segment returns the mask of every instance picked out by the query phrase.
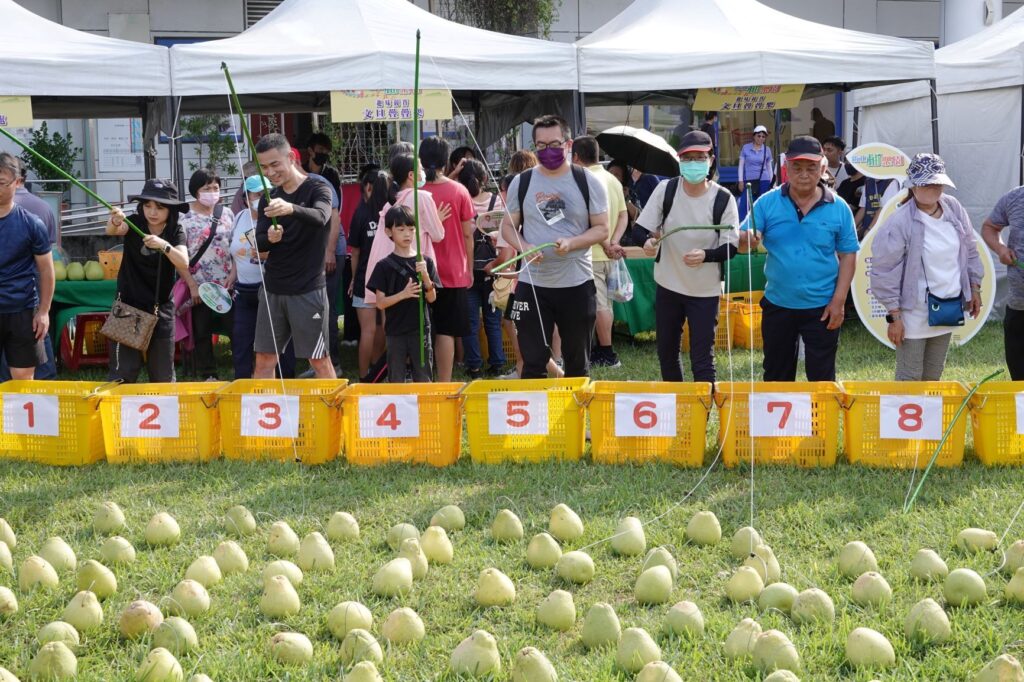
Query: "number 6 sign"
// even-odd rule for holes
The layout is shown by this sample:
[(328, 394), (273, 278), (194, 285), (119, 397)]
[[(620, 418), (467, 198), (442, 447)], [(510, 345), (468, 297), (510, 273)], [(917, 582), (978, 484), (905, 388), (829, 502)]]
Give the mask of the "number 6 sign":
[(177, 396), (122, 396), (121, 401), (120, 421), (121, 425), (121, 436), (125, 438), (178, 438), (180, 433), (179, 416), (179, 402)]
[(673, 437), (677, 436), (676, 411), (676, 394), (615, 394), (615, 437)]
[(807, 437), (813, 435), (812, 422), (812, 395), (803, 393), (751, 393), (749, 397), (749, 414), (750, 434), (754, 437)]
[(506, 392), (492, 393), (488, 395), (488, 434), (493, 435), (545, 435), (549, 434), (548, 413), (548, 395), (543, 392)]
[(879, 423), (879, 436), (884, 439), (937, 440), (942, 439), (943, 423), (942, 413), (943, 399), (939, 396), (912, 396), (884, 395), (879, 398), (880, 402)]
[(358, 403), (359, 427), (360, 438), (414, 438), (420, 435), (419, 422), (418, 395), (382, 395), (380, 396), (361, 396)]
[(8, 434), (46, 436), (55, 437), (59, 435), (59, 396), (20, 394), (3, 394), (3, 432)]
[(241, 419), (240, 430), (242, 436), (258, 437), (298, 438), (299, 396), (269, 395), (252, 394), (241, 396)]

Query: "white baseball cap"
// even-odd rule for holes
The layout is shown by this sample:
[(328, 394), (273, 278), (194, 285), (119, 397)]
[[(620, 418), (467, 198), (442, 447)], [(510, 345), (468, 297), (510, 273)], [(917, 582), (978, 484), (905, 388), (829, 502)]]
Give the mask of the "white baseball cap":
[(753, 130), (753, 134), (762, 133), (763, 133), (767, 134), (768, 132), (767, 128), (763, 125), (757, 125)]

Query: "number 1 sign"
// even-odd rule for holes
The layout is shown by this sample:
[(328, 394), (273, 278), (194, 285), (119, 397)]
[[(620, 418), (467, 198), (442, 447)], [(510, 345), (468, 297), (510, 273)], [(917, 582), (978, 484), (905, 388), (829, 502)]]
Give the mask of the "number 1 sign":
[(59, 396), (22, 394), (3, 394), (3, 432), (8, 434), (46, 436), (55, 437), (59, 435)]
[(812, 395), (803, 393), (751, 393), (749, 397), (749, 413), (750, 435), (754, 437), (808, 437), (813, 435), (812, 420)]

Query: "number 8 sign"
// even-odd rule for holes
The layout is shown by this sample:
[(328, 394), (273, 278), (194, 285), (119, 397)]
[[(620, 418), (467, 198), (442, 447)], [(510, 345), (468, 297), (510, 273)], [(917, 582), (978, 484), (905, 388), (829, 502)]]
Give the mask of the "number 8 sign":
[(677, 436), (676, 411), (676, 394), (615, 394), (615, 437), (673, 437)]
[(879, 398), (880, 402), (879, 421), (879, 436), (884, 439), (927, 440), (938, 440), (942, 439), (943, 423), (943, 398), (939, 396), (914, 396), (884, 395)]

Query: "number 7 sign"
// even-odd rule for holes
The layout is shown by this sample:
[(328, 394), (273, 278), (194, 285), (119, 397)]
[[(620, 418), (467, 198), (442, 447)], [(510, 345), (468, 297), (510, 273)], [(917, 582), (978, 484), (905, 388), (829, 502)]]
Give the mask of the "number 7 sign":
[(803, 393), (752, 393), (749, 397), (749, 414), (750, 434), (754, 437), (808, 437), (813, 435), (812, 420), (812, 395)]

